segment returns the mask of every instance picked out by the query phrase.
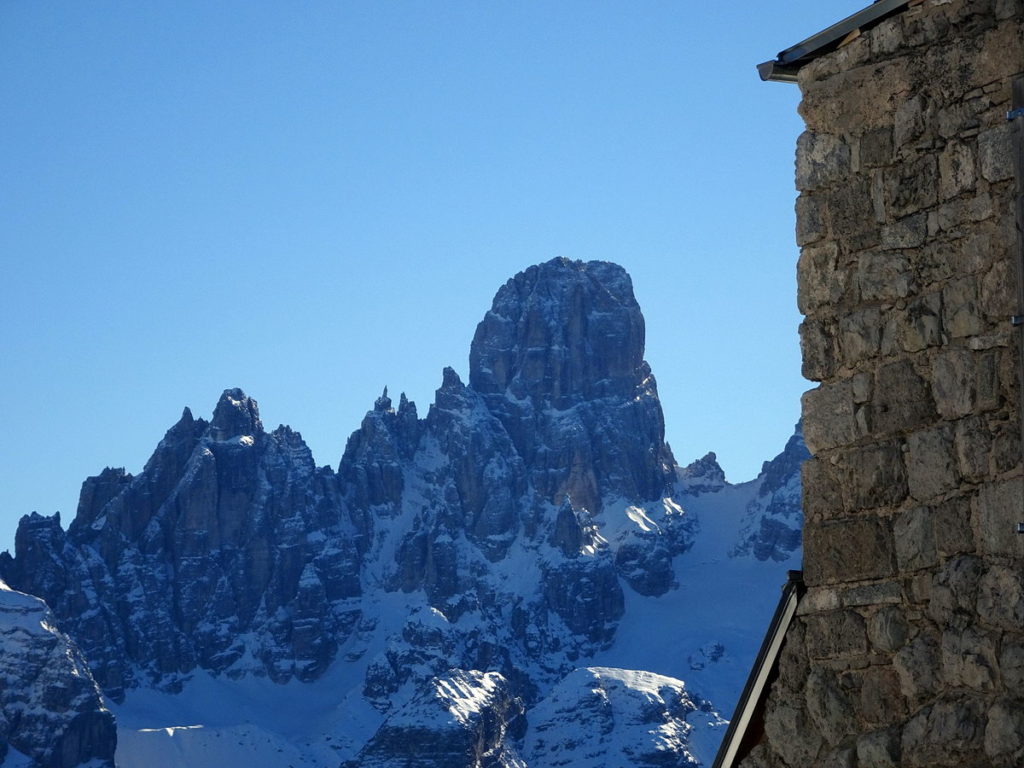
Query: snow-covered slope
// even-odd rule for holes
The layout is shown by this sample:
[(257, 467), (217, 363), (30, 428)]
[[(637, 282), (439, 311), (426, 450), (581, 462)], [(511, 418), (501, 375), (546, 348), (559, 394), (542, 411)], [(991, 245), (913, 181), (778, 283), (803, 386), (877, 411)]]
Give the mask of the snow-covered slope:
[[(85, 482), (76, 519), (65, 532), (56, 518), (26, 517), (19, 528), (15, 558), (0, 556), (0, 573), (19, 588), (47, 598), (63, 629), (82, 647), (118, 718), (120, 768), (140, 766), (303, 765), (545, 766), (563, 760), (567, 765), (708, 764), (774, 605), (787, 568), (799, 560), (798, 541), (761, 524), (768, 517), (798, 532), (799, 439), (749, 484), (728, 485), (712, 454), (680, 470), (667, 447), (655, 380), (643, 358), (644, 324), (626, 273), (614, 264), (557, 260), (521, 272), (501, 289), (473, 338), (468, 386), (449, 368), (424, 419), (403, 395), (396, 410), (386, 390), (349, 441), (337, 471), (315, 467), (300, 435), (285, 427), (265, 432), (255, 402), (238, 389), (224, 392), (209, 423), (185, 411), (137, 478), (113, 469)], [(564, 715), (576, 707), (605, 735), (599, 744), (578, 738)]]
[(6, 767), (40, 765), (49, 768), (71, 768), (82, 765), (111, 766), (116, 743), (115, 725), (112, 715), (102, 704), (99, 690), (78, 650), (68, 638), (55, 628), (54, 617), (41, 599), (11, 589), (0, 580), (0, 764)]

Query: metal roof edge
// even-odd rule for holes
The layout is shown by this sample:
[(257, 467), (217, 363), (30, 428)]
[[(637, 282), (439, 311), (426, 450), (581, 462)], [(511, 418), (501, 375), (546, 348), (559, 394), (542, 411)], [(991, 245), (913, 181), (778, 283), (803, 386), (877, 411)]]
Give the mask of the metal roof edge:
[(835, 49), (852, 32), (859, 29), (870, 28), (888, 17), (902, 11), (910, 4), (911, 0), (876, 0), (873, 4), (861, 10), (802, 41), (780, 52), (775, 59), (762, 63), (756, 67), (762, 80), (780, 82), (795, 82), (797, 73), (801, 67), (818, 57)]

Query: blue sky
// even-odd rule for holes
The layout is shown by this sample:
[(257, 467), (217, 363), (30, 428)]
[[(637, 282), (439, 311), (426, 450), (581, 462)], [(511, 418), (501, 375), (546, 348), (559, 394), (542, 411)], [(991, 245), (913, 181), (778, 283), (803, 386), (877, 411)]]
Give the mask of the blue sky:
[(796, 328), (793, 151), (801, 127), (796, 86), (759, 82), (754, 65), (860, 8), (864, 3), (800, 0), (786, 4), (726, 3), (591, 1), (185, 2), (3, 3), (0, 9), (0, 250), (4, 263), (0, 307), (2, 435), (0, 442), (0, 549), (11, 545), (18, 517), (32, 510), (72, 517), (82, 479), (110, 465), (137, 472), (185, 405), (207, 418), (223, 389), (239, 385), (259, 401), (267, 428), (286, 422), (304, 435), (318, 463), (336, 466), (348, 437), (384, 386), (409, 393), (424, 416), (447, 364), (465, 377), (470, 339), (499, 285), (526, 266), (558, 256), (616, 261), (629, 271), (647, 322), (647, 357), (659, 382), (670, 442), (681, 464), (715, 449), (731, 481), (749, 480), (785, 443), (798, 416), (802, 381)]

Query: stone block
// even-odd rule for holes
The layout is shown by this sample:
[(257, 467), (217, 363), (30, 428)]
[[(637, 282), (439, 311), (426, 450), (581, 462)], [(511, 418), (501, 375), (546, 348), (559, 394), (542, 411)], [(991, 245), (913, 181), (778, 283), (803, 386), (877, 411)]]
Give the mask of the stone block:
[(917, 291), (916, 277), (909, 259), (901, 253), (869, 251), (860, 255), (858, 259), (856, 278), (860, 296), (863, 301), (894, 301), (908, 296)]
[(838, 353), (835, 324), (808, 319), (799, 326), (799, 333), (802, 362), (802, 375), (809, 381), (821, 381), (832, 377), (836, 371)]
[(808, 450), (813, 454), (851, 443), (856, 439), (857, 433), (854, 409), (852, 382), (848, 379), (835, 382), (824, 383), (817, 388), (805, 392), (802, 398), (802, 410), (804, 422), (804, 437)]
[(893, 130), (887, 126), (868, 131), (859, 138), (859, 155), (861, 165), (865, 167), (876, 167), (889, 165), (893, 159)]
[(1024, 522), (1024, 484), (1021, 477), (1013, 479), (985, 484), (980, 489), (975, 502), (979, 521), (980, 545), (982, 552), (988, 555), (1003, 555), (1020, 558), (1024, 558), (1024, 535), (1016, 532), (1018, 522)]
[(979, 289), (978, 280), (972, 276), (963, 278), (949, 282), (942, 290), (942, 306), (943, 326), (950, 337), (957, 338), (979, 334), (986, 330), (987, 325), (983, 317), (979, 300)]
[(827, 191), (828, 201), (828, 227), (832, 238), (843, 245), (849, 251), (857, 251), (878, 246), (880, 238), (871, 178), (863, 175), (854, 175)]
[(1024, 636), (1019, 634), (1015, 635), (1008, 634), (1004, 635), (999, 660), (999, 665), (1005, 687), (1009, 690), (1024, 691)]
[(809, 671), (808, 660), (804, 640), (804, 626), (802, 621), (793, 622), (786, 634), (785, 640), (779, 654), (778, 666), (779, 672), (778, 680), (780, 685), (786, 687), (790, 692), (795, 693), (802, 691)]
[(883, 340), (883, 354), (897, 354), (901, 351), (906, 352), (917, 352), (942, 343), (941, 307), (941, 294), (932, 293), (909, 302), (905, 311), (892, 313), (887, 330), (888, 339)]
[(841, 319), (839, 325), (839, 346), (842, 364), (851, 367), (864, 360), (876, 356), (879, 351), (882, 327), (880, 311), (875, 306), (848, 314)]
[(976, 353), (962, 349), (952, 349), (938, 353), (934, 359), (932, 368), (931, 385), (936, 409), (943, 418), (951, 420), (966, 416), (974, 410), (977, 400), (977, 388)]
[(941, 199), (947, 200), (970, 191), (974, 188), (976, 181), (976, 173), (974, 156), (969, 145), (961, 142), (950, 141), (939, 155), (939, 192)]
[(819, 241), (826, 236), (826, 202), (823, 196), (810, 194), (805, 192), (798, 197), (795, 204), (796, 218), (796, 239), (797, 245), (802, 247)]
[(865, 619), (858, 613), (851, 610), (837, 610), (805, 617), (804, 622), (806, 629), (804, 641), (806, 652), (811, 659), (829, 659), (842, 656), (861, 655), (868, 651)]
[[(1010, 355), (999, 349), (985, 349), (977, 351), (976, 386), (977, 397), (976, 406), (977, 410), (982, 413), (992, 411), (999, 408), (1002, 404), (1005, 389), (1002, 380), (1004, 363), (1009, 361)], [(1014, 376), (1014, 384), (1017, 382)]]
[(971, 506), (969, 497), (958, 497), (946, 501), (933, 508), (933, 527), (936, 549), (939, 556), (945, 558), (956, 554), (973, 553), (976, 549), (971, 523)]
[(904, 611), (901, 607), (888, 605), (880, 608), (872, 614), (867, 623), (868, 638), (874, 648), (886, 652), (895, 652), (904, 646), (910, 633), (910, 627), (906, 619)]
[(833, 464), (813, 456), (803, 463), (801, 470), (803, 504), (806, 521), (813, 521), (833, 518), (842, 515), (843, 505), (839, 478)]
[(1017, 569), (995, 564), (990, 567), (980, 580), (977, 601), (977, 612), (982, 621), (990, 625), (1009, 630), (1019, 630), (1024, 628), (1024, 575)]
[(995, 703), (989, 710), (984, 735), (984, 747), (986, 755), (994, 760), (998, 759), (1015, 758), (1018, 764), (1024, 750), (1024, 702), (1019, 698), (1013, 699), (1005, 698)]
[(986, 319), (993, 323), (1002, 323), (1009, 329), (1008, 319), (1016, 313), (1017, 300), (1015, 287), (1016, 271), (1013, 264), (1008, 260), (1001, 260), (994, 263), (988, 271), (983, 276), (980, 287), (980, 305)]
[(901, 101), (897, 107), (894, 117), (894, 142), (897, 147), (903, 147), (909, 145), (923, 134), (926, 128), (925, 99), (920, 95), (914, 95)]
[(933, 523), (932, 510), (926, 507), (918, 507), (901, 513), (895, 518), (894, 533), (897, 563), (901, 572), (907, 573), (925, 568), (929, 568), (937, 564), (937, 555)]
[(797, 141), (796, 162), (796, 186), (799, 191), (811, 191), (835, 184), (847, 178), (851, 173), (851, 150), (849, 145), (838, 136), (829, 134), (812, 132), (808, 130), (801, 134)]
[(987, 476), (989, 472), (989, 460), (992, 449), (992, 437), (985, 420), (977, 416), (970, 416), (956, 422), (954, 437), (954, 442), (958, 468), (962, 476), (969, 481), (976, 482)]
[(873, 517), (858, 517), (846, 519), (827, 521), (805, 528), (805, 579), (808, 585), (814, 586), (863, 580), (888, 578), (895, 574), (895, 558), (891, 531), (885, 520)]
[(898, 675), (892, 667), (874, 666), (865, 670), (861, 679), (859, 699), (858, 714), (869, 727), (889, 726), (901, 720), (907, 715), (907, 703), (902, 693)]
[(997, 678), (996, 643), (992, 636), (973, 627), (969, 626), (963, 629), (952, 628), (943, 632), (941, 643), (941, 664), (942, 676), (946, 684), (953, 687), (967, 688), (981, 692), (989, 692), (995, 688)]
[(937, 191), (939, 184), (938, 164), (935, 156), (927, 153), (921, 153), (886, 170), (886, 196), (889, 202), (888, 213), (895, 219), (901, 219), (922, 210), (930, 208), (938, 202)]
[(938, 689), (940, 684), (938, 673), (940, 662), (939, 641), (935, 632), (925, 631), (915, 636), (912, 640), (897, 652), (893, 660), (893, 666), (899, 676), (902, 694), (914, 704), (918, 704), (932, 697)]
[(907, 438), (908, 452), (906, 463), (910, 496), (919, 501), (925, 501), (941, 495), (955, 488), (959, 482), (959, 475), (953, 447), (953, 429), (949, 425), (911, 433)]
[(797, 289), (798, 307), (801, 313), (807, 315), (822, 307), (834, 307), (845, 294), (849, 280), (849, 272), (839, 267), (838, 261), (839, 251), (835, 242), (827, 242), (818, 245), (804, 247), (801, 251), (797, 271)]
[(898, 729), (886, 729), (863, 734), (857, 738), (856, 750), (858, 765), (873, 768), (896, 768), (900, 767), (901, 753), (900, 733)]
[(1012, 141), (1012, 126), (1007, 122), (981, 132), (977, 137), (980, 171), (981, 177), (990, 182), (997, 182), (1013, 178), (1015, 171), (1014, 151)]
[(839, 596), (841, 605), (845, 607), (856, 607), (875, 606), (883, 604), (896, 604), (902, 602), (902, 589), (899, 583), (894, 581), (855, 586), (842, 591)]
[(837, 466), (842, 485), (844, 508), (848, 513), (897, 505), (907, 497), (908, 491), (907, 475), (904, 465), (902, 452), (895, 443), (885, 443), (850, 449), (843, 453)]
[(981, 578), (984, 572), (984, 568), (981, 558), (969, 555), (962, 555), (950, 559), (933, 575), (928, 611), (931, 618), (940, 626), (951, 625), (958, 616), (973, 618), (975, 614), (977, 597)]
[(771, 744), (788, 766), (811, 766), (823, 746), (823, 740), (811, 722), (803, 702), (795, 697), (788, 696), (784, 698), (770, 698), (765, 717), (765, 731)]
[(854, 701), (850, 691), (843, 686), (834, 674), (828, 671), (811, 669), (805, 690), (807, 712), (815, 729), (822, 734), (829, 745), (837, 745), (847, 736), (855, 732), (856, 725)]
[(904, 728), (901, 741), (902, 764), (908, 768), (932, 768), (936, 766), (961, 766), (968, 760), (974, 761), (982, 751), (986, 718), (986, 709), (981, 699), (958, 697), (954, 699), (941, 700), (923, 709), (911, 719)]
[(923, 377), (919, 375), (910, 361), (905, 359), (879, 367), (877, 372), (873, 399), (869, 409), (870, 415), (869, 422), (872, 432), (877, 435), (903, 433), (931, 423), (936, 419), (936, 413), (932, 395)]
[(918, 213), (899, 220), (890, 225), (882, 227), (881, 236), (881, 247), (885, 250), (894, 250), (919, 247), (924, 244), (928, 229), (928, 219), (926, 213)]

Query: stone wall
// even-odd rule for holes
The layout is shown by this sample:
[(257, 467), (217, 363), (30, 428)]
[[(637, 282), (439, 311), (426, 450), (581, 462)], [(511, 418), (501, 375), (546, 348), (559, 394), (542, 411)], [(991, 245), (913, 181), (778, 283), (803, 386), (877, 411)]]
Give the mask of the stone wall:
[(766, 738), (743, 763), (745, 767), (1018, 766), (1024, 763), (1024, 536), (1015, 532), (1024, 515), (1020, 434), (1016, 307), (1017, 233), (1014, 145), (1007, 117), (1013, 80), (1024, 71), (1024, 4), (1019, 0), (924, 0), (801, 69), (799, 77), (806, 130), (797, 143), (798, 306), (807, 317), (801, 327), (804, 376), (821, 384), (803, 397), (804, 431), (813, 458), (804, 465), (806, 595), (787, 637), (765, 714)]

